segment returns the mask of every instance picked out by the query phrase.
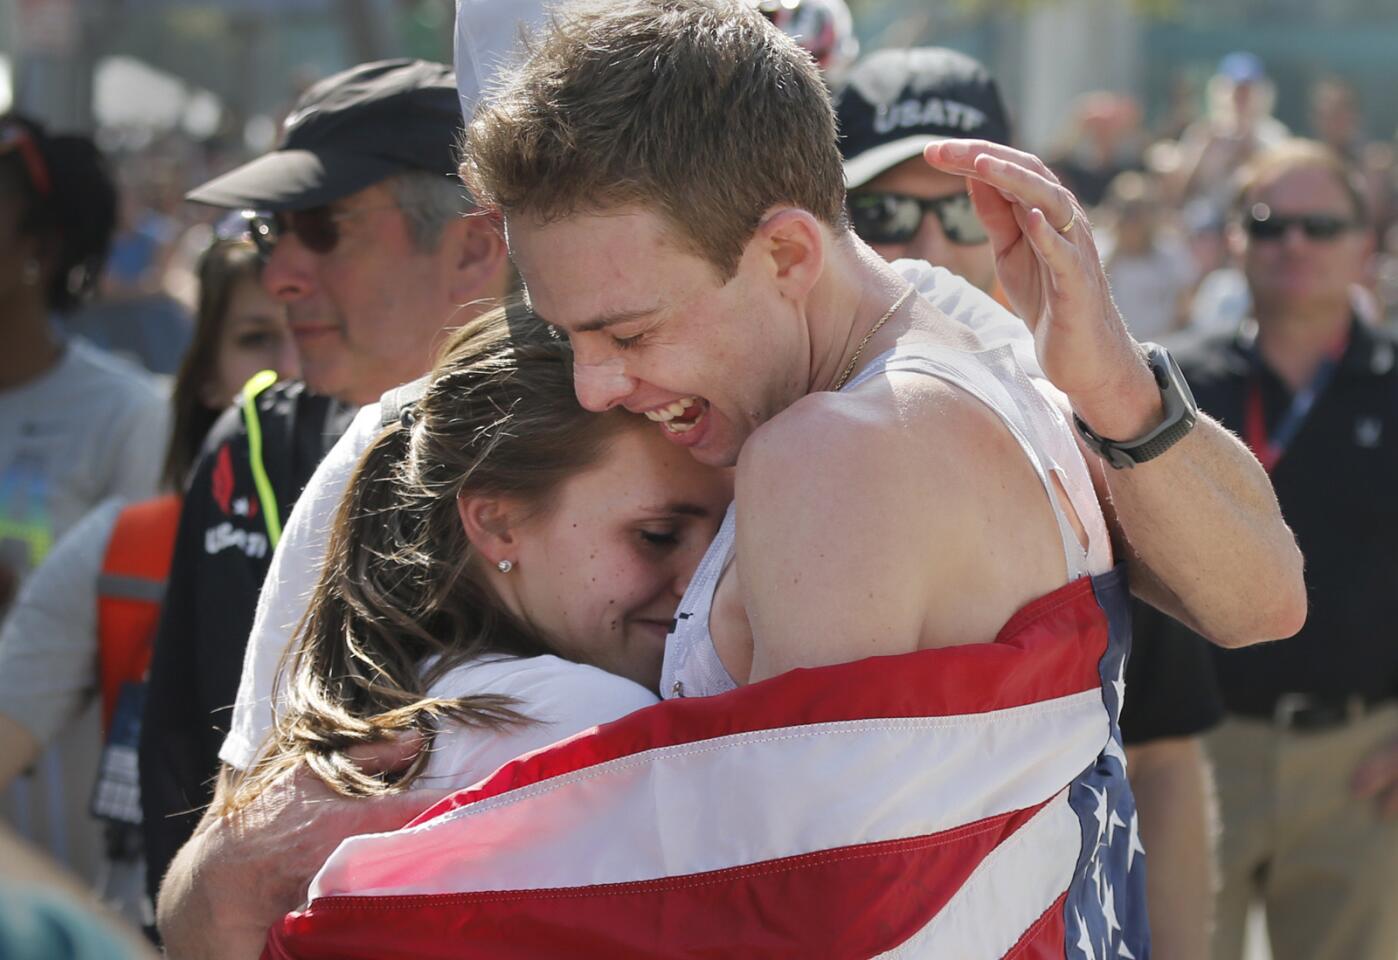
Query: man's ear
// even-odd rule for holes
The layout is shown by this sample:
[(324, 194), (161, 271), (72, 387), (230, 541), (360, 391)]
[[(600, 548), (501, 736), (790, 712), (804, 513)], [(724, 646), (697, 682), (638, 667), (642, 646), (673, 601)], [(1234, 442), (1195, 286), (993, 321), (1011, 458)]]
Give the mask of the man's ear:
[(495, 496), (461, 495), (457, 500), (457, 511), (464, 533), (483, 560), (494, 566), (503, 560), (517, 561), (519, 519), (521, 512), (513, 501), (507, 498)]
[(778, 287), (790, 299), (803, 302), (823, 272), (826, 235), (819, 221), (806, 210), (787, 207), (770, 212), (759, 226), (749, 248), (762, 256)]
[(503, 297), (508, 291), (510, 272), (503, 232), (499, 220), (483, 213), (472, 213), (452, 221), (445, 227), (442, 239), (444, 255), (447, 259), (451, 275), (450, 295), (452, 303), (463, 304), (481, 300)]

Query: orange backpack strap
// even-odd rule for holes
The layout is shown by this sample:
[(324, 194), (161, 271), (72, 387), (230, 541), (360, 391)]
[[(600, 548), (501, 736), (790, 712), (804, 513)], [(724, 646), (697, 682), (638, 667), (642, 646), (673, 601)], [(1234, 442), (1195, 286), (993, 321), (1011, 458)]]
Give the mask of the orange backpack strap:
[(181, 497), (172, 494), (127, 506), (120, 512), (107, 547), (98, 584), (98, 667), (102, 699), (104, 732), (109, 728), (122, 684), (143, 681), (148, 666), (172, 558), (181, 507)]

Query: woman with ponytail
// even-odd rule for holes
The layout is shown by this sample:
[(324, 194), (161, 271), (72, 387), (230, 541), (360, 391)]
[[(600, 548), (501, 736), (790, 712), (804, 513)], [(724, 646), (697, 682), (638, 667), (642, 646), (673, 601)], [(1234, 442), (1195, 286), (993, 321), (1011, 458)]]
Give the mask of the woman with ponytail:
[[(665, 440), (648, 421), (619, 409), (596, 415), (580, 409), (573, 395), (570, 348), (531, 314), (517, 310), (488, 313), (456, 333), (417, 401), (364, 452), (337, 514), (325, 566), (280, 679), (282, 710), (267, 750), (234, 799), (236, 805), (303, 760), (338, 793), (363, 796), (398, 791), (413, 784), (450, 788), (470, 784), (516, 756), (654, 702), (664, 644), (676, 604), (732, 497), (726, 472), (703, 466)], [(391, 777), (366, 773), (350, 758), (354, 748), (406, 734), (420, 735), (430, 744), (406, 771)]]

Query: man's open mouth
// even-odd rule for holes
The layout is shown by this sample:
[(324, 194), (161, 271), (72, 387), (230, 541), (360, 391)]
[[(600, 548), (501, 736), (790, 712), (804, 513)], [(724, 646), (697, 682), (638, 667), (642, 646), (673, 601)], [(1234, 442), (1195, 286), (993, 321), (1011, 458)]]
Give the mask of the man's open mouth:
[(694, 396), (678, 399), (663, 407), (643, 412), (645, 416), (652, 421), (662, 424), (667, 431), (674, 434), (681, 434), (690, 432), (708, 408), (708, 402)]

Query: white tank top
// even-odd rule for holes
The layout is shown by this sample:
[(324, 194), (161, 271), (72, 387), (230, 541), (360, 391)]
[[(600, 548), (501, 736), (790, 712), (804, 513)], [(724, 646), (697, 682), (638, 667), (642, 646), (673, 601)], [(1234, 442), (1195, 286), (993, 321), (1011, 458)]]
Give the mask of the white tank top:
[[(1091, 478), (1066, 418), (1050, 398), (1055, 389), (1045, 381), (1030, 378), (1016, 361), (1010, 343), (974, 352), (925, 342), (899, 346), (879, 356), (841, 390), (849, 391), (873, 378), (895, 372), (912, 372), (935, 376), (968, 392), (996, 413), (1014, 436), (1044, 487), (1058, 525), (1069, 581), (1109, 571), (1112, 563), (1107, 531)], [(691, 580), (678, 609), (675, 624), (666, 641), (660, 692), (664, 698), (707, 696), (729, 691), (737, 686), (718, 657), (707, 625), (718, 581), (731, 560), (735, 549), (735, 510), (731, 503), (721, 526)], [(1084, 550), (1055, 492), (1052, 477), (1057, 477), (1088, 536), (1088, 548)]]

